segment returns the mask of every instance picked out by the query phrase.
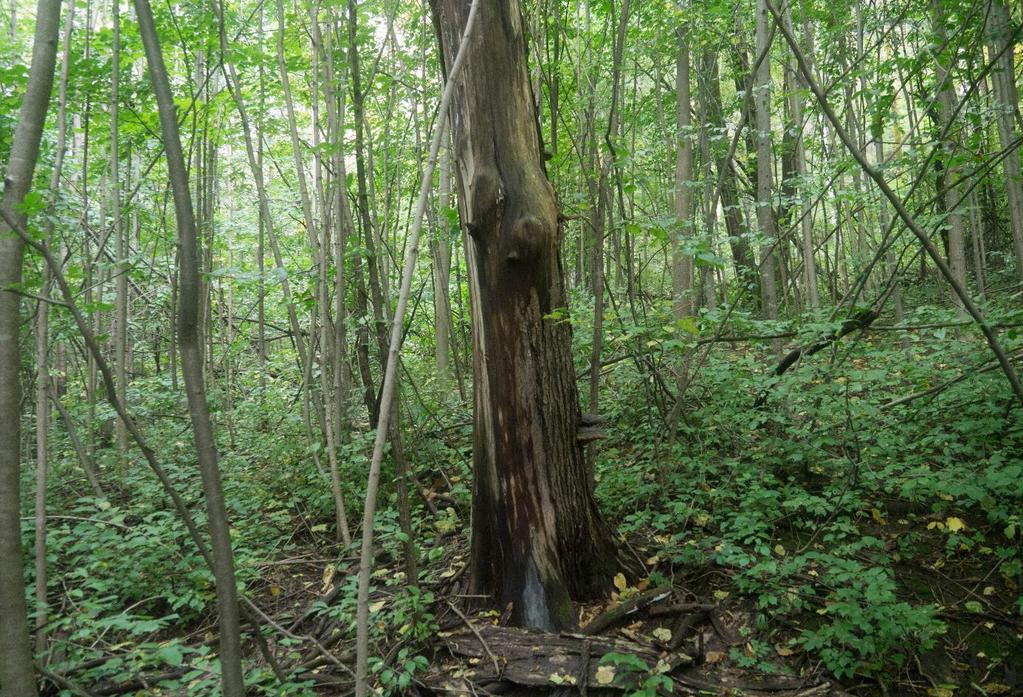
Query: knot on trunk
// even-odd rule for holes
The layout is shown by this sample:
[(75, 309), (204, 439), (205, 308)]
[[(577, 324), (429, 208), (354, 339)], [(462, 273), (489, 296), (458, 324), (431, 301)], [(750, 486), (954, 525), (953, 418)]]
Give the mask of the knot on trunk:
[(510, 238), (507, 243), (506, 260), (511, 261), (525, 261), (536, 257), (543, 249), (547, 232), (543, 223), (536, 215), (528, 214), (517, 219), (512, 225)]
[(487, 164), (479, 167), (474, 174), (471, 184), (471, 220), (468, 226), (469, 233), (478, 240), (485, 229), (493, 229), (500, 220), (503, 213), (505, 195), (499, 174), (494, 166)]

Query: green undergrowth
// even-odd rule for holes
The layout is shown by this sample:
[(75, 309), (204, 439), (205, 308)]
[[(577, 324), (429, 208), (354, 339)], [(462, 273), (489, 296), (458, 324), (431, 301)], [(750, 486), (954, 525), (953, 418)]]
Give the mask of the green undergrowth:
[[(956, 657), (991, 676), (1019, 661), (1021, 582), (1020, 512), (1023, 508), (1023, 412), (1014, 401), (1000, 370), (977, 371), (992, 361), (976, 330), (937, 328), (910, 332), (878, 331), (855, 335), (808, 358), (776, 380), (767, 369), (775, 363), (769, 346), (717, 344), (701, 365), (682, 402), (674, 436), (654, 403), (655, 385), (624, 360), (611, 369), (608, 380), (618, 398), (606, 406), (612, 427), (597, 462), (601, 503), (620, 523), (621, 532), (648, 540), (655, 568), (681, 572), (718, 568), (726, 579), (714, 597), (751, 606), (757, 622), (743, 651), (733, 649), (731, 659), (739, 665), (780, 671), (782, 664), (821, 665), (836, 678), (892, 679), (947, 638), (953, 623), (964, 617), (981, 634), (999, 632), (990, 616), (1016, 629), (982, 653)], [(954, 314), (925, 308), (906, 325), (957, 322)], [(974, 375), (935, 394), (898, 405), (888, 404), (953, 380), (966, 371)], [(1021, 346), (1019, 335), (1011, 331), (1002, 336), (1010, 352)], [(664, 365), (670, 365), (674, 343), (664, 350)], [(928, 574), (932, 582), (919, 588), (919, 573)], [(754, 408), (758, 396), (767, 393), (765, 405)], [(771, 324), (751, 333), (770, 334)]]
[[(838, 323), (820, 319), (766, 324), (739, 314), (711, 314), (677, 325), (652, 315), (640, 323), (610, 316), (601, 404), (608, 437), (596, 450), (597, 496), (610, 521), (643, 552), (651, 577), (673, 578), (697, 596), (750, 610), (752, 620), (742, 643), (724, 659), (738, 667), (768, 673), (822, 669), (842, 680), (894, 681), (905, 675), (952, 686), (988, 678), (1023, 660), (1019, 650), (1023, 521), (1023, 417), (975, 329), (944, 328), (851, 335), (774, 379), (772, 348), (763, 342), (697, 343), (716, 335), (790, 333), (785, 350), (834, 329)], [(91, 495), (61, 429), (54, 428), (50, 511), (60, 516), (49, 523), (50, 668), (89, 686), (143, 675), (161, 675), (167, 693), (214, 694), (217, 681), (213, 580), (161, 488), (135, 451), (123, 467), (108, 441), (97, 450), (107, 496)], [(282, 364), (261, 392), (255, 372), (240, 372), (230, 416), (221, 389), (211, 391), (240, 586), (259, 602), (287, 617), (328, 585), (342, 586), (333, 604), (312, 607), (316, 622), (331, 622), (329, 642), (340, 655), (350, 650), (354, 636), (355, 584), (347, 552), (335, 542), (332, 501), (324, 453), (308, 447), (295, 387), (301, 379), (292, 365)], [(383, 550), (374, 584), (374, 672), (386, 694), (401, 694), (426, 668), (439, 600), (429, 589), (457, 572), (450, 554), (462, 544), (469, 523), (471, 415), (452, 388), (429, 376), (403, 398), (407, 450), (419, 481), (436, 498), (437, 516), (413, 496), (413, 520), (420, 566), (418, 589), (404, 579), (393, 467), (387, 463), (377, 528)], [(137, 378), (128, 394), (134, 410), (200, 528), (205, 528), (205, 510), (185, 412), (163, 375)], [(358, 518), (372, 438), (364, 423), (339, 451), (350, 522)], [(312, 683), (299, 673), (282, 687), (250, 645), (247, 678), (254, 694), (311, 695)], [(303, 554), (340, 561), (292, 572), (266, 563)], [(905, 322), (912, 325), (954, 323), (956, 315), (926, 306)], [(671, 430), (671, 411), (681, 365), (692, 375)], [(584, 369), (589, 352), (585, 322), (576, 323), (577, 364)], [(894, 400), (940, 386), (966, 373), (971, 376), (931, 395), (892, 406)], [(956, 660), (930, 668), (926, 658), (944, 646)], [(66, 400), (81, 423), (89, 418), (79, 395)], [(1009, 352), (1019, 351), (1020, 337), (1011, 330), (1002, 333)], [(25, 522), (24, 553), (32, 554), (33, 523)], [(1020, 323), (1019, 313), (995, 314), (994, 322)], [(645, 360), (614, 359), (643, 351)], [(33, 483), (25, 470), (26, 505)], [(98, 420), (112, 416), (101, 405)]]

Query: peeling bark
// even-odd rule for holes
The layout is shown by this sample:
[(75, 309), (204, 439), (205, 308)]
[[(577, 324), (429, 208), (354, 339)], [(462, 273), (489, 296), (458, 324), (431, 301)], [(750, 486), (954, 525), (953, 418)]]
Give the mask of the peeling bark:
[[(519, 4), (512, 2), (483, 4), (480, 9), (480, 30), (474, 35), (449, 115), (456, 156), (461, 215), (469, 232), (467, 244), (472, 305), (475, 390), (474, 471), (472, 530), (471, 593), (489, 595), (501, 608), (509, 608), (515, 624), (544, 629), (572, 627), (577, 621), (570, 600), (601, 594), (614, 570), (615, 548), (593, 498), (593, 480), (576, 437), (579, 411), (571, 351), (571, 326), (550, 316), (566, 305), (559, 248), (558, 208), (544, 169), (537, 119), (526, 67), (526, 50)], [(451, 68), (469, 5), (459, 0), (430, 0), (446, 67)]]

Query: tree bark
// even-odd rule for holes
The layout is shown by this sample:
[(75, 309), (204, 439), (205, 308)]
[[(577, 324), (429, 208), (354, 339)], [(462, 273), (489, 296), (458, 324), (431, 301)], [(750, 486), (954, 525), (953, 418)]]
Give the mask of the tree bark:
[[(112, 0), (112, 42), (110, 110), (110, 205), (112, 213), (113, 234), (115, 238), (116, 262), (114, 337), (115, 369), (118, 393), (121, 400), (126, 402), (127, 368), (127, 323), (128, 319), (127, 248), (127, 232), (121, 222), (121, 207), (119, 179), (119, 154), (118, 149), (120, 46), (120, 15), (119, 0)], [(115, 419), (115, 426), (118, 461), (121, 471), (125, 471), (127, 466), (128, 434), (124, 423), (119, 419)]]
[[(50, 304), (46, 302), (51, 286), (51, 277), (48, 266), (43, 266), (42, 287), (36, 313), (36, 475), (35, 510), (35, 589), (36, 601), (35, 624), (35, 650), (37, 654), (44, 654), (47, 642), (48, 602), (47, 594), (48, 572), (46, 561), (47, 520), (46, 511), (46, 497), (48, 489), (49, 464), (48, 457), (49, 453), (48, 434), (51, 414), (50, 397), (52, 389), (49, 367), (49, 318)], [(49, 215), (43, 245), (47, 247), (54, 234), (53, 212), (57, 198), (67, 142), (67, 122), (66, 105), (70, 58), (71, 39), (74, 21), (74, 4), (68, 6), (62, 50), (62, 62), (59, 86), (56, 153), (50, 176)]]
[(693, 146), (690, 132), (691, 120), (691, 109), (689, 28), (681, 25), (677, 31), (676, 82), (676, 105), (677, 147), (675, 178), (675, 212), (678, 228), (672, 239), (672, 264), (671, 269), (673, 296), (673, 315), (676, 320), (693, 314), (696, 305), (693, 293), (694, 270), (693, 255), (686, 252), (686, 238), (691, 238), (695, 230), (692, 211), (692, 193), (690, 188), (693, 166)]
[[(938, 171), (938, 191), (946, 218), (947, 252), (949, 269), (959, 285), (966, 289), (965, 232), (965, 221), (961, 206), (963, 198), (958, 186), (959, 173), (955, 161), (958, 147), (955, 142), (955, 137), (951, 131), (957, 99), (951, 75), (952, 61), (949, 55), (939, 52), (935, 68), (938, 93), (935, 106), (938, 118), (938, 126), (946, 135), (940, 144), (943, 152), (943, 168)], [(942, 0), (933, 0), (932, 8), (934, 28), (939, 44), (943, 46), (948, 44)], [(963, 311), (962, 302), (953, 291), (950, 296), (958, 308)]]
[(763, 240), (760, 270), (762, 311), (765, 318), (776, 319), (778, 311), (776, 260), (777, 256), (774, 247), (777, 240), (777, 232), (773, 206), (773, 165), (772, 152), (771, 99), (770, 46), (769, 18), (765, 0), (757, 0), (756, 25), (756, 51), (758, 56), (764, 56), (756, 70), (753, 83), (755, 112), (757, 167), (756, 215)]
[(20, 469), (21, 447), (20, 418), (20, 296), (5, 289), (21, 284), (24, 244), (20, 236), (13, 235), (6, 218), (24, 226), (27, 216), (19, 207), (31, 187), (54, 77), (61, 4), (59, 0), (40, 0), (37, 7), (35, 34), (28, 83), (19, 114), (6, 169), (1, 207), (5, 217), (0, 223), (0, 628), (0, 684), (4, 697), (31, 697), (37, 693), (28, 628), (22, 560), (20, 513)]
[(451, 316), (450, 286), (451, 252), (450, 242), (452, 226), (447, 217), (447, 213), (450, 207), (450, 138), (444, 137), (439, 164), (439, 192), (436, 221), (436, 227), (430, 247), (432, 259), (432, 273), (434, 296), (434, 309), (435, 365), (438, 378), (443, 383), (449, 380)]
[[(1014, 50), (1005, 44), (1011, 40), (1012, 25), (1008, 10), (1002, 0), (988, 0), (986, 30), (989, 50), (992, 55), (1000, 55), (996, 69), (992, 75), (993, 91), (996, 104), (999, 139), (1002, 148), (1010, 148), (1016, 139), (1015, 115), (1019, 108), (1019, 99), (1015, 81)], [(1013, 247), (1016, 264), (1017, 277), (1023, 281), (1023, 176), (1018, 149), (1013, 148), (1003, 160), (1003, 165), (1012, 233)]]
[[(790, 113), (795, 134), (793, 153), (800, 197), (800, 237), (806, 300), (812, 310), (818, 310), (820, 305), (813, 237), (812, 197), (809, 192), (809, 184), (806, 180), (807, 171), (803, 116), (804, 112), (803, 93), (805, 83), (795, 64), (794, 58), (790, 58), (785, 68), (791, 76), (793, 88), (788, 95)], [(792, 31), (791, 6), (787, 5), (783, 11), (783, 20)]]
[[(736, 277), (741, 288), (750, 288), (755, 299), (759, 297), (756, 281), (756, 265), (745, 234), (746, 228), (742, 207), (739, 201), (734, 167), (725, 145), (712, 143), (711, 148), (720, 187), (720, 200)], [(704, 58), (700, 78), (704, 83), (703, 97), (706, 101), (704, 108), (708, 124), (722, 136), (728, 135), (723, 115), (718, 54), (716, 49), (708, 49)]]
[(135, 0), (137, 18), (145, 49), (151, 82), (157, 101), (169, 176), (173, 188), (179, 252), (178, 339), (196, 450), (203, 483), (214, 564), (220, 631), (220, 656), (222, 667), (222, 689), (225, 697), (239, 697), (245, 693), (242, 673), (238, 598), (228, 522), (203, 376), (203, 347), (200, 340), (200, 284), (196, 226), (178, 128), (175, 104), (148, 0)]
[[(603, 594), (615, 564), (615, 546), (593, 498), (593, 480), (575, 436), (580, 415), (572, 361), (570, 324), (550, 316), (566, 306), (560, 257), (557, 205), (543, 166), (537, 117), (530, 90), (520, 4), (512, 0), (502, 3), (481, 3), (478, 34), (472, 39), (462, 79), (456, 87), (450, 117), (455, 145), (461, 216), (467, 228), (474, 353), (474, 474), (470, 593), (487, 595), (504, 609), (510, 606), (513, 623), (538, 628), (571, 627), (577, 623), (570, 600)], [(451, 67), (469, 8), (460, 0), (430, 0), (445, 67)]]

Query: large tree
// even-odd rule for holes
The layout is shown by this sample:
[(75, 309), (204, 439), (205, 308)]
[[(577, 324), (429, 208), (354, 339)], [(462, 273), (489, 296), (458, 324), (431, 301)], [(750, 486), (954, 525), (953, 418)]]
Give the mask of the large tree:
[[(474, 387), (474, 482), (472, 522), (471, 592), (490, 596), (519, 625), (548, 629), (576, 625), (571, 599), (595, 596), (606, 589), (617, 559), (611, 536), (598, 511), (593, 495), (593, 478), (577, 439), (580, 417), (571, 348), (571, 329), (558, 312), (566, 305), (560, 256), (558, 205), (545, 171), (537, 116), (526, 65), (526, 49), (519, 1), (483, 2), (463, 72), (456, 86), (449, 115), (457, 165), (460, 214), (468, 231), (467, 252), (472, 306)], [(434, 22), (446, 69), (452, 65), (471, 4), (466, 0), (431, 0)]]

